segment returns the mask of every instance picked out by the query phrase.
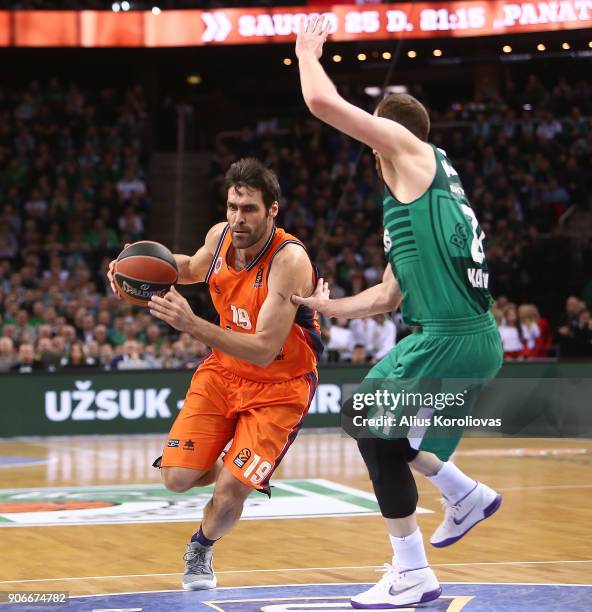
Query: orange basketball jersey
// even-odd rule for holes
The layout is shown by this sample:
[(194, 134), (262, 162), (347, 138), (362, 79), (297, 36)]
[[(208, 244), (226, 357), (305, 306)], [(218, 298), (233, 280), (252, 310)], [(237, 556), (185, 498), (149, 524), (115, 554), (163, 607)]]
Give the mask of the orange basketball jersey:
[[(231, 243), (230, 228), (228, 224), (223, 231), (206, 278), (214, 305), (220, 317), (220, 326), (238, 333), (255, 333), (259, 311), (268, 294), (268, 276), (275, 256), (286, 244), (298, 244), (304, 248), (303, 244), (293, 236), (274, 226), (272, 233), (260, 252), (243, 270), (237, 271), (229, 265), (227, 258)], [(316, 365), (323, 348), (316, 312), (305, 306), (300, 306), (289, 334), (280, 352), (272, 363), (264, 368), (230, 356), (216, 349), (212, 351), (214, 356), (223, 367), (247, 379), (262, 382), (278, 382), (302, 376), (316, 369)], [(316, 285), (317, 276), (313, 265), (313, 284)]]

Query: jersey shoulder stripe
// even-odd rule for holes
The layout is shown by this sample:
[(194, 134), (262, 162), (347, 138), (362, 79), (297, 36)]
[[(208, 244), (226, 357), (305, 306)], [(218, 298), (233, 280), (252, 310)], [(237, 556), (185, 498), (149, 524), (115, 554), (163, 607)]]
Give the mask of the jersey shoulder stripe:
[(220, 254), (221, 249), (225, 239), (230, 227), (228, 223), (222, 233), (212, 259), (210, 266), (206, 275), (205, 282), (208, 284), (216, 262)]

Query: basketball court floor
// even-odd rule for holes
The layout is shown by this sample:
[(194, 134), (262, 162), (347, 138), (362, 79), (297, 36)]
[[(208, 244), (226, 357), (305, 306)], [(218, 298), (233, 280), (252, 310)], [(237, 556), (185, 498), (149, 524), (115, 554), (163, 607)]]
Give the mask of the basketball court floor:
[[(382, 566), (392, 554), (364, 466), (353, 441), (337, 431), (303, 431), (276, 472), (272, 500), (255, 493), (248, 500), (243, 521), (216, 545), (214, 560), (220, 588), (203, 592), (183, 592), (180, 585), (185, 543), (196, 527), (210, 491), (198, 489), (179, 496), (161, 487), (158, 471), (150, 467), (166, 436), (80, 437), (0, 440), (0, 602), (15, 601), (15, 593), (68, 592), (68, 607), (7, 603), (0, 610), (102, 610), (153, 611), (207, 610), (272, 612), (350, 609), (348, 599), (379, 579)], [(499, 512), (449, 549), (428, 549), (428, 556), (443, 586), (443, 596), (420, 610), (457, 611), (592, 610), (592, 441), (561, 439), (470, 439), (464, 439), (454, 459), (463, 470), (500, 491), (505, 499)], [(420, 476), (420, 526), (427, 541), (442, 517), (437, 489)]]

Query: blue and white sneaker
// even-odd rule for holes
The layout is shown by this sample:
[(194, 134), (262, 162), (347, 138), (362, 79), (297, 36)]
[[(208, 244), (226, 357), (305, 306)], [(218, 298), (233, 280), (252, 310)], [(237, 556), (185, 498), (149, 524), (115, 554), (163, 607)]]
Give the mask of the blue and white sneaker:
[(431, 537), (430, 541), (433, 546), (439, 548), (448, 546), (456, 542), (469, 532), (475, 525), (492, 515), (498, 510), (502, 502), (502, 496), (482, 483), (477, 483), (471, 492), (458, 502), (453, 504), (444, 499), (442, 503), (445, 511), (445, 516), (443, 521)]
[(397, 568), (385, 563), (385, 574), (378, 583), (369, 589), (351, 598), (351, 604), (353, 608), (362, 609), (388, 609), (412, 606), (432, 601), (438, 598), (442, 591), (439, 583), (433, 571), (428, 567), (402, 572), (398, 572)]

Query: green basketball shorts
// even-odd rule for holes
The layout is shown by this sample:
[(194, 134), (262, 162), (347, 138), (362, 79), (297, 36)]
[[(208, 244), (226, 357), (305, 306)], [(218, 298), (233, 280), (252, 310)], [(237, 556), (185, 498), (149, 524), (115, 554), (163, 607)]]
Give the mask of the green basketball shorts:
[[(434, 453), (445, 462), (455, 450), (463, 434), (466, 420), (483, 386), (496, 376), (502, 364), (503, 354), (500, 337), (493, 315), (489, 312), (475, 317), (453, 320), (437, 320), (424, 322), (421, 331), (406, 337), (372, 368), (354, 394), (353, 416), (357, 411), (367, 419), (362, 427), (357, 429), (357, 437), (374, 435), (388, 439), (407, 437), (413, 448)], [(358, 419), (357, 426), (363, 422)]]

